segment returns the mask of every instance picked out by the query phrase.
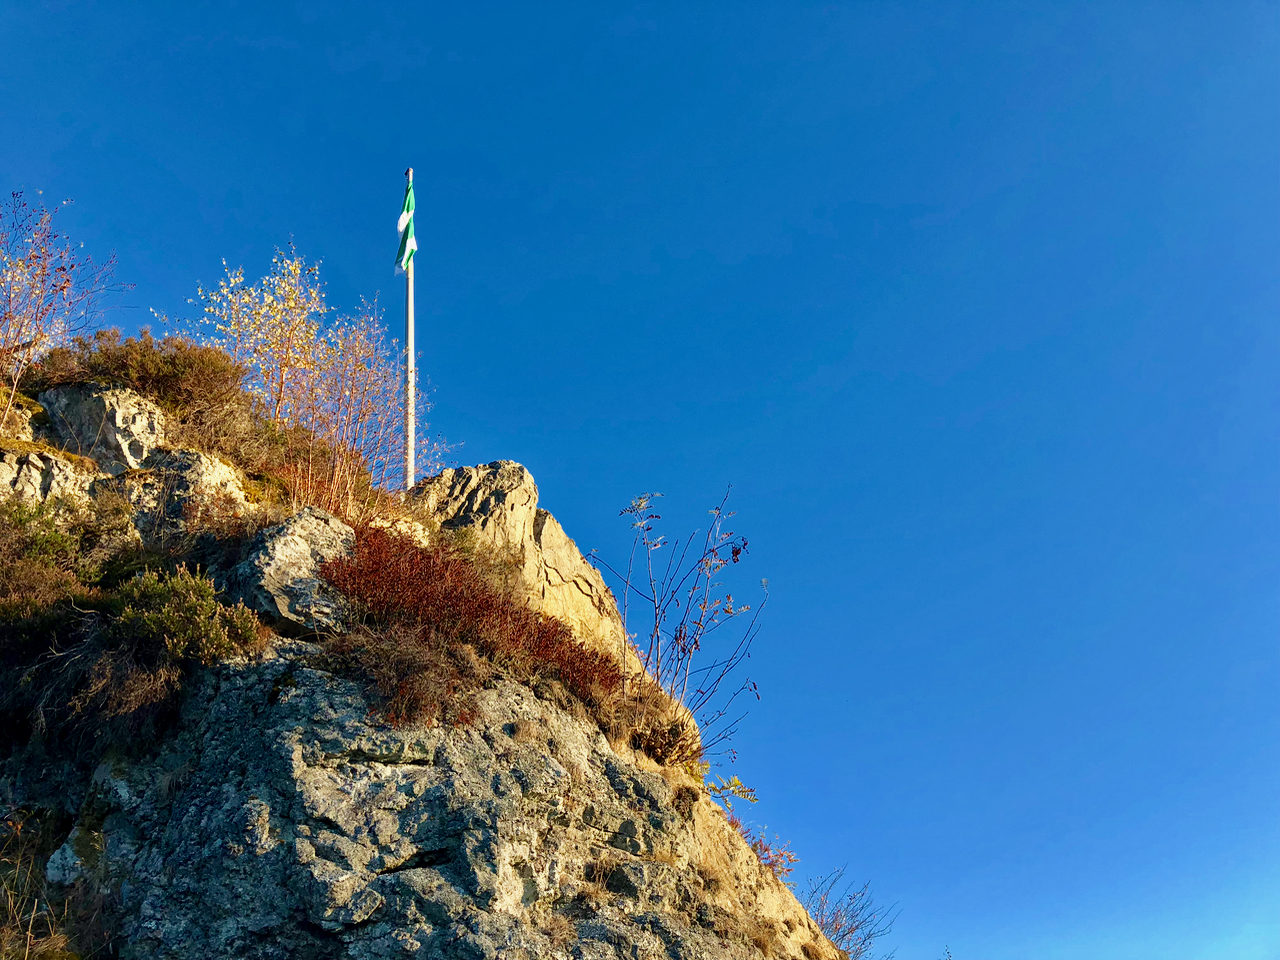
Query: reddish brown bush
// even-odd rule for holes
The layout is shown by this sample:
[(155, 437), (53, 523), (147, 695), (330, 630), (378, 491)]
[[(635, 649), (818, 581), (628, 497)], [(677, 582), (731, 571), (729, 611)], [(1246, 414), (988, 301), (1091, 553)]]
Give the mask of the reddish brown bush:
[(379, 529), (364, 527), (357, 532), (356, 547), (349, 557), (326, 564), (321, 572), (335, 587), (368, 615), (369, 627), (333, 641), (331, 652), (353, 660), (366, 671), (387, 701), (387, 716), (394, 722), (433, 720), (447, 715), (451, 704), (465, 706), (458, 698), (484, 679), (488, 668), (476, 661), (476, 655), (520, 682), (557, 681), (605, 725), (613, 709), (613, 698), (622, 686), (623, 674), (612, 658), (581, 646), (564, 623), (532, 610), (513, 587), (455, 545), (443, 541), (426, 549)]

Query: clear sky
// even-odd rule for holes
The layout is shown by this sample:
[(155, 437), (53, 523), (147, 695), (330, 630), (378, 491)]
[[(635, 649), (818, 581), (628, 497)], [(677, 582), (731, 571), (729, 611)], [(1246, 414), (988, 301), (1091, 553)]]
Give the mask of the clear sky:
[(1078, 960), (1277, 960), (1280, 930), (1280, 9), (1273, 3), (385, 4), (48, 4), (0, 1), (0, 186), (76, 199), (61, 221), (94, 254), (117, 250), (120, 279), (134, 283), (113, 321), (132, 331), (152, 309), (177, 314), (226, 259), (256, 278), (288, 238), (322, 265), (335, 306), (380, 290), (394, 317), (402, 288), (391, 272), (405, 166), (416, 167), (420, 340), (436, 393), (435, 423), (468, 463), (514, 458), (533, 470), (544, 501), (582, 547), (620, 557), (628, 535), (616, 512), (638, 491), (661, 490), (672, 533), (698, 525), (728, 482), (750, 550), (740, 595), (767, 576), (772, 594), (750, 669), (762, 693), (738, 739), (737, 773), (764, 797), (751, 816), (792, 841), (802, 878), (843, 864), (903, 912), (889, 941), (906, 960)]

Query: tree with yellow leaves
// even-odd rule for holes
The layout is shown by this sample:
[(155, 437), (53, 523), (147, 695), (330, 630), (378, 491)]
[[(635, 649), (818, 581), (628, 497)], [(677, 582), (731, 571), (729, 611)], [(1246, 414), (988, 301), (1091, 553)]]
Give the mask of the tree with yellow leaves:
[(277, 250), (272, 262), (272, 271), (256, 286), (245, 286), (242, 267), (233, 271), (224, 263), (225, 276), (213, 290), (198, 286), (198, 297), (215, 332), (205, 341), (221, 347), (252, 371), (248, 386), (263, 399), (272, 421), (278, 424), (290, 418), (289, 403), (304, 391), (303, 383), (315, 375), (323, 361), (322, 324), (328, 310), (317, 264), (308, 264), (291, 246), (288, 252)]
[[(262, 400), (264, 414), (277, 426), (288, 449), (287, 481), (294, 502), (315, 504), (349, 517), (359, 517), (372, 508), (375, 487), (392, 490), (402, 482), (398, 468), (403, 459), (404, 386), (399, 345), (389, 338), (376, 302), (363, 301), (355, 314), (331, 319), (317, 264), (309, 263), (292, 248), (275, 253), (271, 273), (255, 285), (245, 284), (243, 270), (224, 265), (225, 277), (214, 287), (197, 288), (204, 315), (201, 325), (213, 331), (199, 338), (208, 345), (220, 347), (249, 370), (248, 388)], [(419, 462), (428, 470), (438, 465), (444, 446), (422, 432), (418, 444)], [(418, 391), (419, 416), (424, 419), (430, 407), (425, 391)]]

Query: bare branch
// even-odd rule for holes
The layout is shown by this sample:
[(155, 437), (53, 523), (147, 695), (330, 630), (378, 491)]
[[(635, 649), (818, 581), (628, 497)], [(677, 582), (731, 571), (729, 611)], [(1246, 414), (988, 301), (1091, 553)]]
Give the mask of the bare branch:
[(107, 295), (128, 288), (112, 282), (116, 264), (114, 253), (99, 265), (55, 229), (54, 218), (57, 210), (28, 204), (18, 190), (0, 210), (0, 370), (9, 389), (0, 424), (7, 422), (17, 391), (28, 369), (51, 349), (64, 344), (99, 321)]

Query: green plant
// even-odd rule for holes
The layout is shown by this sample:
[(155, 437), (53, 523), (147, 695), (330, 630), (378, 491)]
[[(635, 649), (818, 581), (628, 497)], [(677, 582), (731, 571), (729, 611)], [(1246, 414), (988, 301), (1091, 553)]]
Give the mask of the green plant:
[(0, 610), (0, 726), (10, 746), (18, 746), (31, 734), (44, 738), (49, 747), (92, 755), (109, 744), (127, 750), (150, 744), (174, 712), (184, 683), (196, 667), (260, 649), (264, 634), (255, 616), (240, 604), (230, 608), (218, 602), (213, 582), (180, 566), (173, 574), (147, 570), (113, 589), (87, 588), (77, 583), (66, 596), (32, 610), (13, 606)]
[(727, 798), (734, 797), (752, 803), (758, 802), (758, 796), (755, 789), (747, 786), (735, 775), (727, 780), (721, 777), (716, 777), (717, 783), (707, 785), (708, 793), (713, 797), (726, 803), (730, 802)]
[(122, 584), (116, 593), (115, 601), (121, 609), (104, 631), (107, 641), (118, 646), (129, 644), (146, 651), (151, 658), (184, 665), (190, 663), (208, 666), (257, 646), (260, 625), (255, 615), (241, 604), (229, 608), (217, 600), (216, 589), (210, 579), (192, 574), (183, 565), (172, 575), (164, 576), (149, 570)]

